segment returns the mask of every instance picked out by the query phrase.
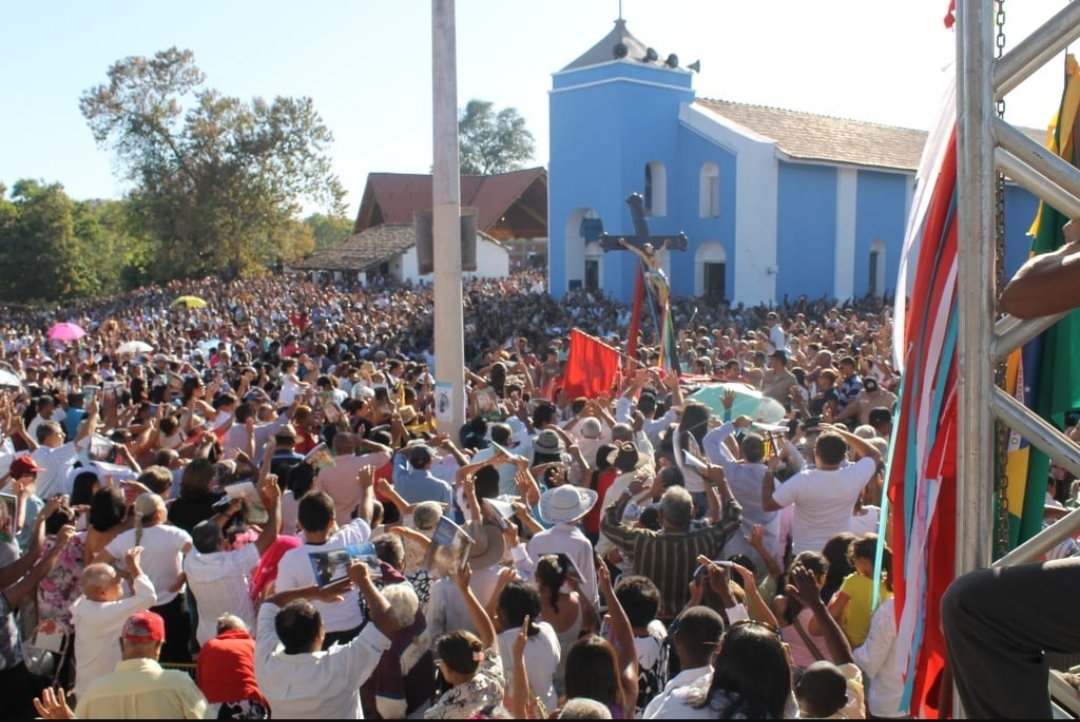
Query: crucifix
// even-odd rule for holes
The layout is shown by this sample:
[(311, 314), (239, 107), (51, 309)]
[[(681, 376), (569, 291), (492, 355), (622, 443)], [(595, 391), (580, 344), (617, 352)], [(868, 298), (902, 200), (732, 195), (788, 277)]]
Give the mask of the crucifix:
[(634, 192), (625, 199), (630, 208), (636, 235), (628, 237), (602, 233), (598, 242), (603, 251), (628, 250), (638, 256), (640, 261), (636, 281), (632, 315), (626, 354), (632, 359), (636, 358), (636, 350), (641, 308), (647, 281), (650, 300), (650, 310), (661, 344), (663, 360), (671, 367), (678, 369), (678, 362), (675, 350), (675, 342), (669, 307), (670, 286), (660, 264), (659, 253), (666, 249), (685, 251), (689, 242), (684, 232), (651, 237), (645, 216), (643, 196)]

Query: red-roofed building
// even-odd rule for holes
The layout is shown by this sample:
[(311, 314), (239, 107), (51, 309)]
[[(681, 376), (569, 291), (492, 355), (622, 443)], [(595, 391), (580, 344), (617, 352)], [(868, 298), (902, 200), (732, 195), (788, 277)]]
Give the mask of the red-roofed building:
[[(393, 277), (401, 281), (420, 281), (413, 229), (414, 215), (419, 212), (430, 212), (432, 208), (432, 176), (424, 174), (373, 173), (368, 178), (351, 237), (338, 245), (307, 257), (294, 266), (298, 270), (331, 272), (338, 275), (355, 272)], [(481, 277), (499, 277), (523, 268), (545, 269), (547, 264), (547, 172), (542, 167), (486, 176), (461, 176), (461, 207), (477, 209), (477, 270), (466, 275)]]
[[(547, 171), (543, 168), (532, 168), (487, 176), (460, 176), (461, 206), (478, 208), (478, 229), (499, 240), (547, 238)], [(354, 234), (384, 223), (399, 224), (412, 224), (414, 212), (431, 210), (432, 176), (428, 174), (370, 173), (354, 228)]]

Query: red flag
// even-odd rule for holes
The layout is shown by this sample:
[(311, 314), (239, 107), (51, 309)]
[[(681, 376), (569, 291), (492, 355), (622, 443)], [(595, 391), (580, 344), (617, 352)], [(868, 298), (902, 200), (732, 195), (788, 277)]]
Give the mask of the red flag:
[(955, 23), (955, 0), (950, 0), (950, 1), (947, 13), (944, 19), (944, 22), (946, 29), (951, 29)]
[(571, 332), (568, 353), (562, 385), (566, 397), (572, 399), (579, 397), (594, 398), (611, 393), (611, 385), (619, 370), (620, 360), (620, 353), (596, 338), (573, 328)]

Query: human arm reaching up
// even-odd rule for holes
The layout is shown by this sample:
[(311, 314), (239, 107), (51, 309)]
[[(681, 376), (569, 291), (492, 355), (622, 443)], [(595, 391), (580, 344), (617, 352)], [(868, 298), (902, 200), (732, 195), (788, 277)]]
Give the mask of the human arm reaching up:
[(1022, 319), (1033, 318), (1058, 314), (1080, 306), (1080, 223), (1080, 219), (1073, 219), (1063, 228), (1066, 243), (1055, 250), (1035, 256), (1022, 265), (1002, 291), (999, 303), (1001, 311)]

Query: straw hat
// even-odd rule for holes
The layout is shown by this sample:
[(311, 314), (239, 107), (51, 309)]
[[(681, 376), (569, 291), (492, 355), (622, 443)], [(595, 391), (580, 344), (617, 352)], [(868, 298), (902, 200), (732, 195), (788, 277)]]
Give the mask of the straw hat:
[(567, 484), (546, 490), (539, 500), (539, 511), (541, 519), (547, 524), (569, 523), (579, 519), (589, 512), (596, 502), (598, 496), (595, 491)]

